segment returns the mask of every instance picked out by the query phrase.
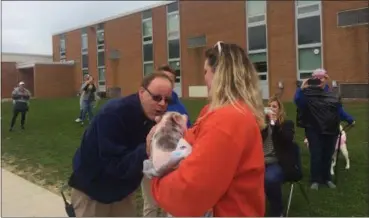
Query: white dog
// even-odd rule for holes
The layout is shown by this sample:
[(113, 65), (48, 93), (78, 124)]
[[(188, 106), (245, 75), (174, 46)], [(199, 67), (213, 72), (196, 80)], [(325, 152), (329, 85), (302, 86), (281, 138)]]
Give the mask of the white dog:
[[(347, 148), (347, 137), (346, 133), (343, 129), (342, 125), (340, 125), (341, 136), (340, 147), (339, 145), (339, 139), (337, 139), (335, 150), (335, 151), (332, 158), (331, 171), (331, 175), (334, 175), (334, 169), (336, 165), (336, 157), (338, 150), (338, 145), (340, 148), (340, 150), (342, 153), (346, 161), (346, 164), (345, 169), (349, 169), (350, 167), (350, 163), (349, 154)], [(304, 142), (307, 147), (309, 146), (309, 144), (307, 138), (305, 138)]]

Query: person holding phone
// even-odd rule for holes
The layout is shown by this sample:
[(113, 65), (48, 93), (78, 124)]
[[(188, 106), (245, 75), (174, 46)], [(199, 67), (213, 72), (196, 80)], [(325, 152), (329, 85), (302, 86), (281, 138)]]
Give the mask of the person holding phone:
[(354, 124), (355, 122), (351, 116), (344, 112), (342, 105), (338, 96), (334, 93), (326, 89), (326, 81), (328, 77), (325, 70), (321, 69), (314, 70), (313, 77), (303, 81), (301, 87), (296, 90), (294, 101), (299, 110), (298, 121), (299, 126), (305, 129), (305, 135), (309, 142), (310, 160), (310, 173), (311, 189), (317, 190), (320, 184), (325, 184), (330, 188), (335, 188), (336, 186), (332, 181), (330, 171), (331, 159), (334, 152), (336, 140), (339, 133), (339, 125), (341, 121), (345, 121), (350, 124)]

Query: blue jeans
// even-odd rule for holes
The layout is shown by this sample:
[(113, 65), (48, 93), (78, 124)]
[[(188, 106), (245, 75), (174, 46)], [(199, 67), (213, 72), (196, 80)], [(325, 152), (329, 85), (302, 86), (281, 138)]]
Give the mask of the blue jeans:
[(333, 154), (335, 150), (335, 146), (338, 135), (325, 135), (321, 134), (310, 128), (306, 128), (305, 133), (309, 143), (310, 161), (310, 183), (320, 183), (322, 184), (328, 181), (332, 181), (332, 178), (330, 172), (331, 163)]
[(87, 100), (84, 100), (82, 103), (82, 114), (81, 119), (83, 123), (85, 119), (88, 112), (89, 119), (91, 122), (93, 117), (92, 106), (92, 102)]
[(280, 217), (283, 213), (283, 206), (282, 193), (283, 177), (283, 173), (282, 169), (279, 164), (275, 163), (274, 164), (270, 164), (266, 165), (265, 170), (265, 191), (267, 199), (269, 203), (270, 208), (270, 212), (269, 216), (276, 217)]

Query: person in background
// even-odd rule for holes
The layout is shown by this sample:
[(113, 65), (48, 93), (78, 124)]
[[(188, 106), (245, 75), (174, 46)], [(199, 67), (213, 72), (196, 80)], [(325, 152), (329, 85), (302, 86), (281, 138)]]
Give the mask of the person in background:
[[(143, 201), (143, 216), (146, 217), (155, 217), (159, 216), (160, 211), (157, 205), (152, 197), (151, 190), (151, 186), (150, 179), (144, 176), (142, 181), (141, 186)], [(170, 102), (168, 106), (167, 111), (174, 111), (188, 116), (186, 109), (180, 100), (176, 92), (173, 89), (172, 94), (172, 102)], [(174, 88), (175, 84), (176, 72), (168, 65), (163, 65), (159, 67), (158, 66), (157, 70), (165, 74), (171, 79)], [(191, 123), (189, 118), (186, 126), (190, 127)]]
[(81, 126), (84, 126), (84, 122), (87, 114), (88, 114), (90, 122), (91, 122), (93, 118), (93, 114), (92, 110), (94, 102), (97, 100), (96, 97), (96, 91), (97, 91), (96, 87), (94, 83), (94, 80), (92, 76), (89, 76), (88, 80), (87, 80), (85, 85), (82, 89), (83, 93), (82, 102), (82, 106), (83, 112), (82, 110)]
[(72, 188), (71, 201), (77, 217), (137, 217), (136, 210), (134, 193), (140, 185), (143, 175), (143, 161), (148, 158), (146, 151), (146, 139), (147, 135), (154, 124), (155, 117), (163, 114), (167, 109), (168, 104), (171, 100), (172, 84), (170, 79), (165, 74), (159, 73), (154, 73), (144, 77), (138, 92), (123, 98), (113, 99), (104, 104), (83, 134), (82, 141), (73, 158), (73, 172), (69, 180), (69, 184)]
[(25, 84), (22, 80), (18, 85), (19, 86), (14, 89), (12, 93), (13, 105), (13, 117), (12, 117), (9, 131), (13, 131), (15, 123), (19, 113), (21, 113), (21, 129), (25, 130), (25, 126), (26, 114), (29, 109), (29, 102), (31, 95), (30, 91), (25, 88)]
[[(320, 84), (316, 86), (312, 86), (308, 84), (309, 78), (303, 81), (300, 88), (298, 88), (295, 94), (294, 101), (301, 114), (298, 116), (299, 120), (298, 121), (300, 126), (305, 129), (305, 135), (309, 143), (310, 161), (310, 180), (311, 184), (310, 188), (314, 190), (318, 190), (320, 184), (324, 184), (331, 188), (336, 188), (336, 185), (333, 183), (330, 171), (332, 156), (334, 152), (336, 142), (339, 132), (339, 125), (340, 121), (345, 121), (350, 124), (355, 124), (354, 118), (344, 112), (344, 111), (341, 103), (336, 96), (327, 89), (326, 80), (328, 78), (325, 71), (321, 69), (315, 70), (311, 79), (320, 79)], [(318, 108), (320, 114), (327, 106), (323, 108), (325, 106), (323, 97), (330, 97), (330, 101), (335, 100), (334, 104), (329, 102), (330, 107), (323, 111), (330, 114), (324, 115), (316, 115)], [(321, 96), (319, 99), (306, 96), (305, 91)], [(337, 111), (331, 111), (334, 105)], [(308, 106), (314, 104), (313, 108)], [(315, 103), (319, 101), (319, 105)]]
[[(313, 78), (319, 78), (324, 86), (323, 90), (327, 92), (331, 91), (331, 88), (330, 88), (328, 83), (329, 79), (329, 75), (328, 75), (326, 70), (324, 69), (319, 68), (315, 70), (314, 71), (312, 75)], [(353, 119), (351, 115), (346, 112), (342, 106), (339, 111), (340, 115), (343, 119), (341, 120), (351, 120)]]
[[(202, 109), (199, 117), (194, 124), (186, 133), (184, 138), (193, 148), (192, 153), (182, 161), (176, 170), (161, 178), (152, 178), (152, 191), (154, 199), (162, 209), (174, 216), (187, 216), (191, 217), (202, 216), (208, 211), (213, 211), (213, 217), (242, 217), (246, 216), (259, 217), (264, 216), (265, 208), (264, 177), (264, 160), (261, 131), (265, 126), (265, 119), (264, 108), (259, 86), (259, 81), (257, 73), (253, 65), (246, 55), (244, 49), (237, 45), (219, 42), (213, 47), (206, 51), (204, 67), (204, 78), (209, 91), (209, 104)], [(147, 145), (151, 139), (151, 133), (147, 138)], [(156, 131), (154, 126), (151, 132)]]
[(79, 104), (80, 106), (80, 112), (79, 117), (74, 121), (78, 123), (82, 121), (83, 107), (83, 106), (84, 90), (83, 92), (84, 87), (88, 84), (88, 82), (90, 75), (86, 74), (83, 78), (83, 82), (81, 86), (79, 94), (80, 94)]
[(267, 216), (274, 217), (278, 217), (283, 216), (283, 210), (282, 187), (284, 180), (292, 180), (298, 177), (298, 172), (295, 167), (298, 161), (298, 158), (295, 154), (294, 137), (295, 131), (294, 126), (294, 122), (286, 119), (284, 108), (280, 100), (277, 96), (272, 96), (268, 102), (268, 106), (271, 110), (267, 114), (267, 127), (262, 132), (264, 146), (265, 172), (265, 191), (270, 207), (270, 214)]

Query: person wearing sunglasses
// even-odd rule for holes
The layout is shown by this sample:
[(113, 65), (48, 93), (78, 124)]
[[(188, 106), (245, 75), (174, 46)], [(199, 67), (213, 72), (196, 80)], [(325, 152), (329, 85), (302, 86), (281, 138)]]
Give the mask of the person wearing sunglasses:
[[(157, 217), (159, 214), (159, 209), (153, 198), (152, 199), (151, 190), (150, 179), (144, 177), (142, 181), (141, 186), (143, 201), (143, 217)], [(167, 111), (174, 111), (188, 116), (187, 110), (180, 100), (176, 92), (173, 89), (172, 94), (172, 101), (168, 106)], [(158, 66), (157, 70), (165, 74), (170, 78), (171, 78), (173, 86), (173, 88), (175, 84), (176, 72), (168, 65), (163, 65), (159, 67)], [(187, 127), (189, 128), (191, 125), (190, 119), (187, 119)]]
[[(243, 48), (237, 45), (219, 42), (213, 47), (206, 51), (205, 55), (204, 74), (205, 82), (208, 88), (210, 103), (202, 109), (198, 118), (191, 128), (186, 132), (184, 139), (193, 146), (192, 153), (180, 163), (176, 170), (161, 178), (152, 178), (152, 189), (153, 197), (160, 207), (171, 215), (180, 217), (185, 216), (193, 217), (202, 215), (211, 210), (214, 217), (243, 217), (247, 216), (258, 217), (264, 216), (265, 208), (264, 179), (264, 157), (261, 130), (265, 128), (264, 107), (260, 91), (258, 75), (254, 67)], [(148, 142), (151, 137), (147, 137)]]
[(71, 201), (77, 217), (132, 217), (137, 216), (136, 211), (134, 192), (139, 188), (142, 178), (143, 161), (148, 158), (146, 150), (146, 137), (152, 127), (155, 123), (155, 116), (161, 116), (167, 109), (168, 104), (171, 100), (172, 88), (173, 90), (171, 79), (163, 73), (154, 73), (144, 77), (138, 92), (129, 96), (108, 101), (99, 111), (85, 131), (82, 138), (80, 146), (77, 150), (73, 159), (73, 172), (69, 180), (69, 184), (72, 188)]

